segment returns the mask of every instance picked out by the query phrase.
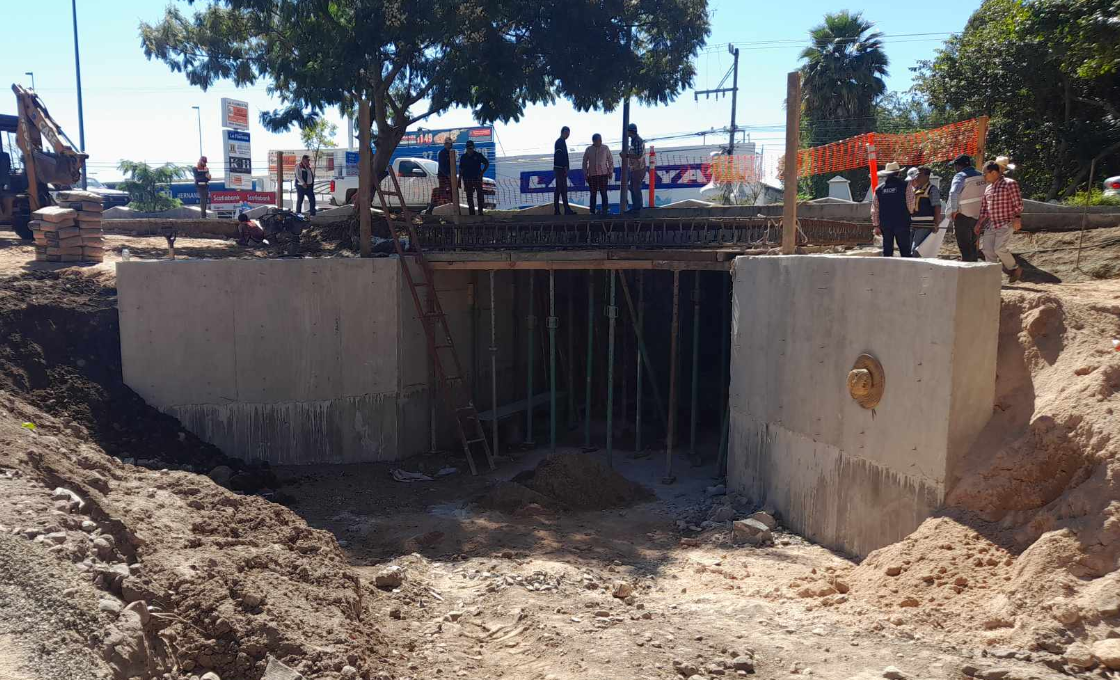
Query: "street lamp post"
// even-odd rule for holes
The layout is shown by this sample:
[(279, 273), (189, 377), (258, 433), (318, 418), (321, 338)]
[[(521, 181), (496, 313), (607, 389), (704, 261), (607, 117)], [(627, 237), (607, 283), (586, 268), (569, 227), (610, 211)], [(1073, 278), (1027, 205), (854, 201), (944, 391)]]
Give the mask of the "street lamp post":
[[(76, 16), (76, 0), (72, 0), (72, 9), (74, 44), (78, 110), (79, 132), (79, 140), (80, 150), (85, 153), (84, 122), (80, 68), (78, 34), (78, 26)], [(81, 176), (81, 186), (83, 190), (87, 189), (87, 164), (83, 162)]]
[(202, 145), (201, 115), (199, 106), (191, 106), (196, 111), (198, 119), (199, 150), (199, 157), (201, 158), (203, 154)]
[(31, 77), (32, 90), (35, 90), (35, 84), (34, 73), (32, 72), (25, 72), (25, 75), (27, 75)]

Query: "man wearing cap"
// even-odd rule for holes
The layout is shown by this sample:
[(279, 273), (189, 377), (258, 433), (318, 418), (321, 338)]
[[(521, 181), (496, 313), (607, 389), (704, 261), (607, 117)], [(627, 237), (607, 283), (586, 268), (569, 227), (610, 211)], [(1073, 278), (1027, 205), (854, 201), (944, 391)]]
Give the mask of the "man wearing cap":
[(889, 162), (877, 175), (884, 180), (874, 191), (871, 212), (872, 223), (875, 227), (875, 234), (882, 234), (884, 258), (893, 256), (894, 246), (897, 242), (900, 257), (912, 257), (911, 236), (911, 217), (908, 196), (911, 190), (909, 184), (902, 176), (899, 162)]
[(987, 184), (981, 204), (980, 214), (974, 232), (980, 239), (980, 245), (986, 261), (995, 263), (998, 259), (1012, 284), (1019, 281), (1022, 275), (1022, 270), (1009, 250), (1009, 244), (1012, 234), (1021, 228), (1021, 216), (1023, 205), (1020, 188), (1016, 182), (1005, 176), (1006, 170), (1014, 168), (1005, 156), (984, 164), (984, 177)]
[(570, 167), (567, 143), (566, 141), (570, 134), (569, 126), (563, 126), (559, 137), (554, 144), (554, 175), (555, 179), (554, 194), (554, 215), (560, 215), (560, 201), (563, 200), (564, 214), (571, 215), (576, 213), (569, 207), (568, 198), (568, 175)]
[(642, 183), (647, 169), (645, 154), (644, 141), (638, 134), (636, 123), (630, 123), (627, 128), (627, 136), (629, 140), (629, 148), (628, 153), (622, 153), (623, 171), (629, 171), (628, 182), (630, 194), (630, 205), (628, 212), (636, 213), (642, 209)]
[(954, 161), (955, 174), (952, 181), (947, 207), (953, 224), (955, 235), (962, 261), (967, 262), (978, 262), (977, 238), (974, 230), (980, 213), (985, 187), (985, 181), (983, 175), (973, 167), (972, 159), (967, 155), (961, 154)]
[(478, 204), (478, 214), (482, 216), (484, 204), (483, 183), (483, 174), (489, 166), (489, 162), (485, 155), (476, 152), (474, 142), (469, 140), (466, 143), (465, 152), (460, 160), (459, 169), (459, 176), (460, 184), (465, 187), (466, 191), (469, 214), (474, 216), (475, 212), (474, 198), (477, 194)]
[(918, 248), (924, 240), (937, 230), (941, 220), (941, 201), (939, 188), (930, 181), (932, 172), (931, 167), (923, 166), (918, 168), (910, 184), (910, 189), (912, 196), (910, 200), (913, 256), (919, 258)]

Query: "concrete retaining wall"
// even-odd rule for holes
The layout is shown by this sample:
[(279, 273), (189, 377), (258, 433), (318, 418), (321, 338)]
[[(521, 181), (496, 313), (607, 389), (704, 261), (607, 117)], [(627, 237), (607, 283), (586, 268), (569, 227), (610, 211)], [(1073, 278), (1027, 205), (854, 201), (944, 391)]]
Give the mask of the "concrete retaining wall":
[(185, 426), (231, 455), (276, 463), (349, 462), (390, 459), (399, 456), (396, 409), (399, 396), (399, 306), (384, 303), (384, 291), (399, 287), (399, 266), (396, 260), (306, 259), (302, 260), (138, 261), (117, 264), (122, 356), (125, 382), (154, 406), (179, 418)]
[[(953, 470), (990, 416), (993, 402), (1001, 272), (997, 266), (933, 260), (799, 256), (736, 259), (735, 267), (732, 350), (729, 486), (777, 509), (788, 526), (829, 547), (861, 556), (909, 534), (941, 504)], [(884, 366), (886, 393), (874, 410), (865, 410), (850, 397), (846, 384), (848, 373), (860, 353), (875, 355)]]

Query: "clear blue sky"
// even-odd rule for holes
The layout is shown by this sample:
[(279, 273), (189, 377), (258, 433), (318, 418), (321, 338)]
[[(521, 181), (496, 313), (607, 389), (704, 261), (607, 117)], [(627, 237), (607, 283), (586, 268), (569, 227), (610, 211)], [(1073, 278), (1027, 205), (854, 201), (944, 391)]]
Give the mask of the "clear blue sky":
[[(206, 93), (188, 85), (183, 74), (172, 73), (163, 63), (144, 59), (136, 28), (141, 20), (154, 21), (162, 15), (163, 3), (147, 0), (77, 0), (86, 137), (91, 175), (106, 179), (117, 179), (116, 165), (120, 159), (189, 164), (197, 160), (199, 143), (195, 105), (201, 108), (203, 150), (216, 168), (221, 162), (220, 97), (234, 97), (250, 101), (254, 172), (264, 173), (267, 149), (300, 147), (298, 132), (276, 135), (263, 131), (255, 114), (273, 107), (262, 85), (244, 91), (222, 82)], [(826, 14), (849, 6), (820, 0), (804, 0), (793, 6), (740, 0), (710, 0), (713, 29), (708, 48), (698, 58), (697, 88), (714, 88), (731, 63), (727, 42), (741, 43), (737, 124), (750, 130), (753, 140), (772, 149), (782, 143), (786, 73), (798, 66), (797, 56), (807, 40), (807, 31)], [(34, 71), (37, 90), (71, 139), (78, 140), (77, 109), (69, 0), (39, 0), (21, 4), (19, 13), (7, 16), (4, 57), (0, 62), (0, 113), (15, 113), (14, 97), (6, 88), (13, 82), (31, 84), (27, 71)], [(911, 85), (911, 68), (919, 60), (929, 58), (949, 33), (961, 31), (980, 0), (945, 0), (936, 4), (936, 10), (882, 0), (865, 0), (860, 8), (886, 36), (884, 45), (891, 62), (888, 89), (905, 90)], [(550, 107), (532, 106), (520, 122), (497, 126), (500, 156), (549, 151), (561, 125), (572, 127), (572, 146), (580, 148), (598, 131), (610, 142), (620, 138), (622, 112), (578, 114), (564, 102)], [(695, 100), (688, 92), (671, 105), (649, 109), (634, 107), (631, 115), (645, 138), (723, 127), (729, 123), (730, 99)], [(458, 110), (430, 119), (424, 126), (435, 128), (471, 124), (470, 112)], [(663, 148), (697, 142), (684, 139), (652, 143)], [(340, 125), (339, 142), (345, 145), (345, 124)]]

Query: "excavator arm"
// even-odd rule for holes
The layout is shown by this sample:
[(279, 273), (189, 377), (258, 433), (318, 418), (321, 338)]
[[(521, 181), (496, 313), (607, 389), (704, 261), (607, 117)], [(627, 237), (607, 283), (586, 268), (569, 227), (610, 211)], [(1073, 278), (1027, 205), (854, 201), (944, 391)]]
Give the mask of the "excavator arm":
[[(22, 153), (28, 181), (28, 195), (31, 212), (44, 206), (45, 185), (52, 184), (61, 187), (68, 187), (81, 182), (82, 169), (89, 156), (76, 150), (35, 92), (14, 83), (12, 89), (16, 96), (19, 122), (17, 141)], [(44, 140), (49, 144), (49, 149), (44, 148)]]

